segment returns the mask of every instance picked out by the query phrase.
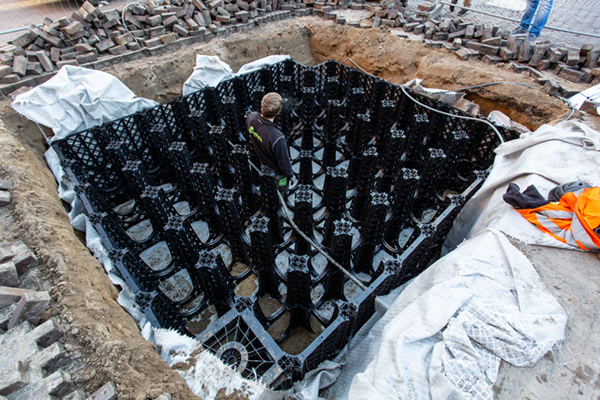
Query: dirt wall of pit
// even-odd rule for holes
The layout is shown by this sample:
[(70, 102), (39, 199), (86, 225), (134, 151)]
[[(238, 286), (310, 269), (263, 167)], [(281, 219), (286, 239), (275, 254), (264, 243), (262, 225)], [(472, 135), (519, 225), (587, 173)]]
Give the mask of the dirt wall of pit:
[[(23, 239), (42, 261), (41, 270), (46, 277), (53, 301), (45, 318), (56, 317), (68, 327), (67, 340), (79, 353), (77, 359), (84, 367), (73, 378), (90, 393), (111, 379), (116, 385), (121, 399), (139, 399), (152, 392), (168, 392), (176, 399), (196, 399), (183, 380), (162, 361), (153, 345), (143, 339), (134, 321), (116, 302), (118, 291), (110, 282), (103, 269), (72, 230), (66, 210), (58, 197), (56, 183), (43, 158), (44, 139), (36, 125), (18, 115), (11, 109), (9, 100), (0, 101), (0, 178), (14, 181), (13, 203), (7, 208), (14, 220), (13, 229), (0, 232), (0, 240)], [(117, 77), (139, 96), (165, 102), (181, 95), (182, 86), (193, 70), (196, 54), (217, 55), (236, 71), (243, 64), (272, 54), (290, 54), (296, 61), (310, 65), (333, 59), (352, 66), (348, 56), (367, 71), (395, 83), (402, 83), (416, 77), (424, 80), (423, 85), (448, 89), (501, 80), (518, 81), (535, 85), (534, 79), (475, 61), (463, 62), (446, 50), (433, 50), (422, 43), (410, 42), (397, 37), (385, 30), (362, 30), (341, 26), (315, 18), (302, 18), (265, 25), (261, 30), (219, 39), (170, 54), (142, 59), (110, 67), (104, 71)], [(483, 110), (500, 109), (518, 122), (533, 128), (566, 114), (568, 110), (560, 101), (535, 90), (511, 86), (496, 86), (473, 91), (470, 95), (479, 101)]]

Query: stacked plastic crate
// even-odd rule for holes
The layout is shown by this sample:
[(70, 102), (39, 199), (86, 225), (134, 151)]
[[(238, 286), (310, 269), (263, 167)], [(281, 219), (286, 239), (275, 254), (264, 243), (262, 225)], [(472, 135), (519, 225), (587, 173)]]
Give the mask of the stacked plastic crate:
[[(375, 298), (421, 273), (437, 253), (457, 213), (483, 182), (499, 140), (489, 125), (439, 114), (411, 101), (397, 86), (332, 61), (311, 68), (289, 60), (229, 80), (146, 111), (68, 137), (54, 144), (64, 167), (116, 267), (135, 295), (139, 306), (155, 326), (172, 328), (196, 337), (208, 349), (245, 376), (259, 378), (273, 388), (286, 388), (325, 359), (335, 356), (374, 312)], [(260, 165), (247, 140), (245, 116), (258, 108), (263, 94), (277, 90), (284, 99), (284, 107), (276, 121), (286, 136), (299, 182), (284, 195), (296, 225), (368, 288), (363, 291), (309, 245), (286, 221), (279, 202), (273, 173), (252, 170), (248, 161)], [(312, 342), (292, 352), (284, 344), (301, 332), (308, 333)], [(461, 112), (412, 92), (422, 104), (457, 115)], [(500, 130), (507, 140), (513, 134)]]

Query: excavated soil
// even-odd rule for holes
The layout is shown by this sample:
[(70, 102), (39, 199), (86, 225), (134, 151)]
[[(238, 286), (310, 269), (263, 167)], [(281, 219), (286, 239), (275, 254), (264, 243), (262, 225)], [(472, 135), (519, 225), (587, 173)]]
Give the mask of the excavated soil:
[[(180, 376), (162, 361), (153, 345), (143, 339), (134, 321), (117, 302), (118, 290), (112, 285), (103, 269), (82, 243), (82, 235), (71, 228), (65, 207), (57, 195), (57, 185), (44, 160), (45, 141), (36, 125), (17, 115), (10, 107), (10, 100), (0, 101), (0, 179), (11, 179), (14, 183), (12, 204), (0, 211), (0, 241), (21, 239), (36, 253), (41, 262), (39, 269), (39, 287), (50, 292), (53, 300), (43, 320), (54, 317), (66, 334), (67, 348), (81, 367), (72, 377), (89, 395), (109, 380), (116, 384), (120, 399), (152, 399), (163, 393), (171, 393), (173, 400), (197, 399)], [(163, 102), (181, 95), (182, 84), (192, 72), (196, 54), (217, 55), (235, 71), (243, 64), (271, 54), (288, 54), (301, 63), (313, 65), (331, 58), (351, 66), (348, 57), (367, 71), (395, 83), (402, 83), (416, 77), (424, 80), (423, 86), (449, 89), (496, 81), (517, 81), (536, 85), (534, 79), (476, 61), (462, 62), (447, 50), (433, 50), (423, 44), (402, 39), (384, 29), (361, 30), (338, 25), (315, 18), (302, 18), (263, 26), (260, 31), (236, 35), (170, 54), (129, 62), (105, 70), (121, 80), (138, 95)], [(483, 112), (499, 109), (521, 124), (534, 128), (567, 114), (568, 110), (559, 100), (536, 90), (512, 86), (495, 86), (470, 92), (470, 98), (479, 103)], [(239, 398), (236, 393), (228, 396), (223, 392), (217, 397), (230, 399)], [(248, 287), (244, 290), (251, 293), (256, 288)]]

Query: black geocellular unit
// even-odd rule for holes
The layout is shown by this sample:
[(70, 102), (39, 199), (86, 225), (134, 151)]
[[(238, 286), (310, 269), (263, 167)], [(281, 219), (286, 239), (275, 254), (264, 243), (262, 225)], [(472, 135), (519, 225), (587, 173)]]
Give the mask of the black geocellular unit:
[[(52, 143), (120, 277), (136, 295), (136, 302), (153, 326), (174, 329), (198, 339), (204, 347), (247, 378), (258, 378), (273, 389), (286, 389), (325, 360), (335, 356), (374, 313), (375, 299), (421, 273), (437, 255), (457, 213), (483, 182), (500, 140), (487, 123), (442, 115), (410, 100), (399, 87), (331, 60), (311, 68), (289, 59), (152, 108)], [(249, 143), (244, 121), (249, 112), (259, 110), (263, 95), (276, 90), (284, 98), (284, 106), (276, 121), (286, 137), (299, 182), (284, 195), (296, 225), (367, 287), (364, 291), (306, 242), (287, 222), (278, 199), (273, 173), (255, 171), (247, 161), (260, 165)], [(298, 354), (289, 354), (280, 346), (300, 331), (307, 331), (314, 340)], [(411, 91), (411, 95), (425, 105), (457, 116), (463, 112)], [(236, 290), (250, 280), (256, 281), (252, 294)], [(498, 128), (507, 141), (516, 134)], [(202, 315), (209, 308), (213, 313), (213, 323)]]

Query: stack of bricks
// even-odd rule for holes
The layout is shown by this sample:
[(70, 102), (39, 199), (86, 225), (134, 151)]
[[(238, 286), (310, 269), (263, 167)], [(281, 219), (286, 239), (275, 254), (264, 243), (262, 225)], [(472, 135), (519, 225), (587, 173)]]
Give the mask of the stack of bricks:
[(0, 332), (10, 329), (25, 321), (35, 325), (38, 323), (50, 300), (50, 295), (46, 292), (39, 292), (28, 290), (18, 288), (20, 278), (38, 265), (37, 257), (22, 243), (0, 243)]
[[(56, 21), (46, 18), (41, 27), (33, 25), (23, 34), (0, 48), (0, 86), (14, 84), (30, 77), (48, 76), (47, 78), (34, 80), (33, 84), (39, 84), (46, 80), (64, 65), (77, 65), (95, 68), (99, 60), (126, 54), (136, 54), (131, 59), (158, 53), (158, 49), (177, 41), (187, 44), (209, 40), (216, 36), (223, 36), (234, 32), (250, 30), (259, 24), (293, 16), (291, 10), (297, 10), (296, 15), (308, 15), (305, 3), (285, 3), (279, 0), (163, 0), (157, 8), (149, 5), (132, 4), (125, 7), (124, 12), (117, 10), (104, 12), (87, 1), (69, 18), (65, 17)], [(111, 63), (98, 63), (99, 68), (106, 67)]]
[[(392, 28), (400, 28), (409, 33), (423, 36), (427, 44), (434, 48), (444, 48), (455, 51), (457, 56), (464, 61), (474, 57), (490, 64), (511, 63), (511, 67), (518, 72), (528, 71), (543, 84), (549, 93), (553, 94), (559, 91), (560, 87), (554, 80), (545, 78), (540, 71), (551, 70), (560, 77), (575, 83), (600, 84), (600, 70), (598, 66), (600, 55), (600, 48), (585, 44), (579, 51), (560, 48), (544, 43), (527, 42), (525, 35), (511, 36), (509, 31), (503, 30), (496, 26), (479, 25), (457, 18), (436, 19), (440, 7), (431, 1), (424, 1), (419, 4), (416, 12), (411, 12), (396, 3), (384, 1), (376, 5), (355, 3), (348, 6), (352, 9), (358, 10), (362, 9), (370, 11), (362, 22), (348, 22), (348, 25), (363, 28), (378, 28), (383, 25)], [(340, 24), (347, 21), (337, 19)]]
[[(423, 34), (426, 41), (431, 47), (437, 48), (444, 47), (450, 50), (455, 50), (458, 57), (464, 60), (472, 58), (478, 58), (490, 64), (511, 63), (512, 68), (518, 72), (527, 71), (537, 78), (544, 80), (543, 75), (540, 71), (550, 70), (560, 77), (575, 83), (600, 84), (600, 72), (598, 65), (600, 54), (600, 49), (591, 45), (584, 45), (578, 50), (557, 47), (547, 43), (537, 43), (525, 41), (526, 35), (511, 35), (509, 31), (503, 30), (496, 26), (477, 25), (459, 18), (450, 18), (438, 19), (432, 18), (432, 11), (437, 7), (434, 3), (427, 1), (419, 3), (417, 13), (404, 13), (402, 22), (396, 26), (402, 26), (405, 31), (415, 34)], [(545, 87), (554, 95), (560, 88), (553, 81)]]

